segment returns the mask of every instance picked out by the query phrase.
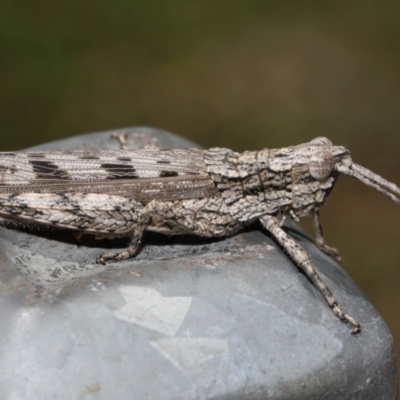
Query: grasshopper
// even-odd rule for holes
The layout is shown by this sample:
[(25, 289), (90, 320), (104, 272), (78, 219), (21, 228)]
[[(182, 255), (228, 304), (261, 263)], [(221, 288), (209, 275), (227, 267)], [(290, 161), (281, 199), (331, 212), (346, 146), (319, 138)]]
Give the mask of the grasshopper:
[(121, 252), (106, 252), (98, 256), (97, 263), (103, 264), (109, 261), (122, 261), (135, 256), (139, 249), (143, 232), (147, 230), (169, 235), (193, 234), (205, 237), (220, 237), (233, 235), (258, 220), (291, 258), (305, 273), (321, 293), (334, 313), (341, 321), (351, 323), (354, 335), (361, 329), (358, 321), (344, 312), (330, 290), (317, 273), (306, 251), (282, 229), (278, 214), (287, 215), (296, 220), (312, 214), (317, 247), (340, 262), (338, 251), (325, 244), (319, 218), (319, 210), (332, 190), (340, 174), (355, 178), (400, 204), (400, 188), (352, 161), (350, 153), (345, 147), (333, 145), (329, 138), (319, 137), (307, 143), (280, 149), (267, 149), (237, 153), (225, 148), (197, 149), (163, 149), (84, 151), (28, 151), (0, 153), (0, 220), (4, 223), (53, 226), (75, 231), (78, 235), (89, 234), (99, 237), (131, 237), (130, 246)]

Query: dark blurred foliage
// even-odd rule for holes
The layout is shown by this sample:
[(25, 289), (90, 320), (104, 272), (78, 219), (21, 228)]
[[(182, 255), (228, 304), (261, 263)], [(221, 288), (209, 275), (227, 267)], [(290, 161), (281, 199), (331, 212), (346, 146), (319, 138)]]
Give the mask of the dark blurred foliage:
[[(77, 134), (129, 126), (145, 125), (163, 128), (190, 138), (205, 146), (223, 146), (239, 150), (286, 146), (301, 143), (321, 134), (349, 148), (357, 162), (400, 184), (400, 2), (393, 0), (353, 2), (343, 1), (301, 1), (224, 0), (204, 1), (118, 0), (110, 1), (72, 0), (65, 2), (0, 0), (0, 150), (19, 149), (50, 140)], [(345, 268), (358, 283), (388, 323), (400, 349), (400, 208), (362, 184), (343, 178), (322, 212), (327, 241), (341, 250)]]

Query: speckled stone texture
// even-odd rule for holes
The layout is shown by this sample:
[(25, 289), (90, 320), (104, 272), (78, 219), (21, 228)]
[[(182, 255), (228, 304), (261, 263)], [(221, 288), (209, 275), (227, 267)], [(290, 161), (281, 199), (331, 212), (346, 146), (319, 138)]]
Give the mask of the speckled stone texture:
[[(397, 380), (392, 336), (380, 316), (342, 269), (331, 259), (317, 249), (310, 238), (290, 221), (285, 228), (309, 253), (317, 269), (345, 310), (361, 321), (362, 333), (350, 335), (350, 327), (339, 322), (316, 289), (258, 225), (231, 238), (221, 240), (181, 237), (172, 238), (149, 234), (144, 237), (142, 250), (136, 259), (117, 264), (96, 265), (94, 259), (105, 249), (124, 248), (126, 240), (97, 241), (87, 238), (78, 243), (69, 232), (39, 230), (27, 231), (0, 229), (0, 318), (2, 325), (0, 340), (0, 391), (2, 400), (35, 399), (321, 399), (397, 399)], [(134, 134), (129, 137), (128, 147), (135, 148), (155, 143), (161, 147), (195, 147), (193, 143), (166, 132), (149, 128), (130, 128), (121, 131)], [(110, 138), (110, 131), (49, 143), (36, 149), (85, 149), (118, 148), (118, 143)], [(48, 277), (45, 288), (35, 284)]]

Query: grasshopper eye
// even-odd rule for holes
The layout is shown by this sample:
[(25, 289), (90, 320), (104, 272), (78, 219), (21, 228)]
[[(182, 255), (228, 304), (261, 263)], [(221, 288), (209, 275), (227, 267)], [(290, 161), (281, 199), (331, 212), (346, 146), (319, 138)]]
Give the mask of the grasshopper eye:
[(331, 174), (334, 168), (335, 164), (334, 158), (331, 152), (327, 150), (323, 150), (321, 149), (314, 154), (310, 159), (309, 164), (309, 170), (312, 177), (318, 181), (322, 181), (328, 178)]
[(328, 146), (332, 146), (332, 143), (328, 138), (324, 137), (317, 137), (310, 141), (310, 143), (323, 146), (323, 145)]

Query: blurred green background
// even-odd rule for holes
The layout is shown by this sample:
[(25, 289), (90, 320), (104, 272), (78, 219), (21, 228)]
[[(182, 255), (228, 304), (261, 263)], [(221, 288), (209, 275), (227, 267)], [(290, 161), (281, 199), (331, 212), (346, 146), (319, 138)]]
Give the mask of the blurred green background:
[[(355, 2), (341, 1), (310, 1), (220, 0), (206, 1), (116, 0), (112, 1), (70, 0), (66, 2), (0, 0), (0, 150), (18, 149), (67, 136), (128, 126), (146, 125), (166, 129), (192, 139), (205, 146), (225, 146), (238, 151), (298, 144), (320, 135), (328, 136), (334, 143), (348, 146), (357, 162), (400, 184), (400, 2), (393, 0)], [(387, 322), (400, 350), (400, 207), (356, 181), (343, 177), (322, 212), (322, 220), (328, 243), (340, 249), (344, 262), (343, 266), (365, 292)]]

